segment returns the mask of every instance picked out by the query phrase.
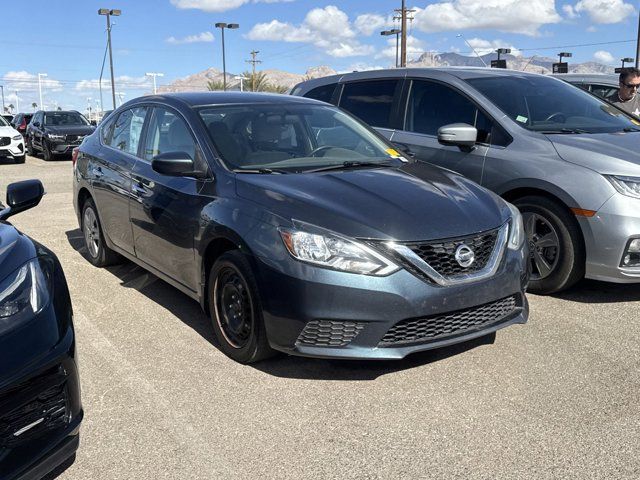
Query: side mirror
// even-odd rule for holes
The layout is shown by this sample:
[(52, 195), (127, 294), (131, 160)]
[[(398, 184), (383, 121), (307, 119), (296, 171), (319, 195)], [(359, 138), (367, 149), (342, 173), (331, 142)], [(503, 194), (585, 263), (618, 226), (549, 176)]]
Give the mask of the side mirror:
[(4, 220), (14, 215), (32, 208), (39, 204), (44, 194), (44, 188), (40, 180), (28, 180), (10, 184), (7, 188), (7, 193), (6, 198), (8, 207), (0, 212), (0, 220)]
[(151, 164), (153, 170), (161, 174), (171, 176), (190, 176), (197, 177), (201, 176), (201, 172), (196, 172), (194, 169), (194, 162), (188, 153), (179, 151), (177, 152), (166, 152), (153, 157)]
[(442, 145), (457, 146), (464, 151), (471, 151), (475, 145), (478, 133), (476, 128), (470, 125), (463, 123), (457, 123), (455, 124), (446, 125), (438, 129), (438, 140)]

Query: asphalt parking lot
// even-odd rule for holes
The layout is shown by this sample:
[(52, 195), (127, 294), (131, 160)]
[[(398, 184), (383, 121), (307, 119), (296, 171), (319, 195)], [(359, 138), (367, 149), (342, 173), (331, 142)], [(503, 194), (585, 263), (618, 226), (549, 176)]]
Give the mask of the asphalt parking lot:
[(47, 193), (40, 206), (13, 219), (16, 226), (57, 253), (65, 270), (73, 298), (85, 416), (81, 432), (81, 446), (75, 462), (56, 477), (62, 479), (361, 478), (604, 478), (640, 478), (640, 288), (585, 281), (569, 292), (555, 297), (529, 296), (531, 311), (529, 323), (499, 331), (494, 344), (475, 343), (417, 355), (398, 362), (349, 362), (282, 357), (246, 367), (227, 359), (216, 347), (207, 319), (197, 303), (130, 262), (100, 271), (83, 258), (83, 242), (72, 206), (71, 161), (49, 162), (29, 157), (25, 165), (0, 164), (0, 190), (3, 196), (8, 183), (29, 178), (41, 178)]

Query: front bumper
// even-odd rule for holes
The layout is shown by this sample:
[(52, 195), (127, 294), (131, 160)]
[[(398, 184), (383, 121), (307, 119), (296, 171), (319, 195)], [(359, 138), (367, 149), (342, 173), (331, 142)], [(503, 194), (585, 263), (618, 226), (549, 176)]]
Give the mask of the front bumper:
[(0, 360), (8, 369), (2, 369), (0, 380), (0, 478), (8, 480), (39, 479), (73, 455), (78, 448), (80, 424), (83, 418), (78, 371), (75, 356), (75, 344), (73, 328), (70, 323), (62, 330), (50, 308), (29, 323), (3, 336), (0, 340)]
[(586, 268), (586, 277), (591, 279), (619, 283), (640, 283), (640, 267), (621, 267), (621, 262), (629, 240), (635, 238), (640, 238), (640, 199), (635, 199), (617, 193), (607, 201), (594, 217), (588, 218), (581, 217), (580, 220), (585, 237), (585, 243), (587, 255)]
[[(526, 248), (520, 251), (507, 250), (496, 274), (489, 278), (471, 284), (442, 287), (422, 280), (405, 269), (386, 277), (374, 277), (337, 272), (313, 267), (290, 258), (276, 264), (270, 259), (258, 259), (258, 278), (268, 339), (272, 348), (289, 354), (318, 357), (362, 359), (401, 359), (411, 353), (447, 346), (480, 337), (515, 323), (525, 323), (528, 318), (528, 304), (524, 294), (528, 281)], [(487, 317), (487, 322), (465, 323), (465, 312), (478, 312), (480, 308), (512, 297), (514, 305), (507, 313), (498, 317)], [(400, 329), (405, 337), (390, 334)], [(439, 330), (433, 330), (434, 325), (445, 326)], [(423, 334), (428, 331), (436, 334), (430, 337)]]
[(0, 159), (7, 158), (14, 159), (19, 158), (25, 155), (24, 139), (16, 140), (11, 139), (11, 143), (8, 145), (0, 146)]
[(71, 154), (74, 148), (78, 147), (81, 143), (81, 141), (72, 143), (68, 143), (66, 142), (60, 143), (53, 141), (49, 141), (50, 150), (52, 154), (61, 155), (67, 154)]

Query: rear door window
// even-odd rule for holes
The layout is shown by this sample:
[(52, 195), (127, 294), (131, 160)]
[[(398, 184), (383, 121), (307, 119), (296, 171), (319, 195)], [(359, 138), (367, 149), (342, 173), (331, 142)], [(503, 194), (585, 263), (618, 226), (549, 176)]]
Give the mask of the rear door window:
[(303, 96), (305, 97), (329, 103), (331, 103), (332, 98), (337, 84), (333, 82), (332, 84), (320, 86), (313, 89)]
[(147, 110), (146, 106), (137, 108), (129, 109), (122, 112), (118, 117), (114, 124), (112, 133), (108, 143), (111, 147), (133, 155), (137, 155), (141, 133)]
[(400, 81), (396, 79), (390, 80), (383, 80), (352, 82), (345, 84), (342, 93), (339, 106), (356, 116), (371, 126), (383, 128), (390, 128), (392, 106), (395, 94)]

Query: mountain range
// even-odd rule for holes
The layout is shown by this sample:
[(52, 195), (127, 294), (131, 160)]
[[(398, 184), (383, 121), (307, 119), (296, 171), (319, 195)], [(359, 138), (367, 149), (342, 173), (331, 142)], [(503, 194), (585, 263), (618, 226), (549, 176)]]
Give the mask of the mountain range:
[[(408, 67), (416, 68), (454, 66), (482, 67), (490, 64), (491, 60), (497, 59), (497, 53), (492, 53), (477, 57), (471, 57), (452, 52), (438, 54), (426, 52), (419, 57), (408, 62)], [(221, 82), (223, 78), (223, 72), (214, 68), (210, 68), (204, 71), (176, 80), (168, 85), (158, 88), (159, 92), (205, 91), (209, 82)], [(262, 70), (269, 83), (290, 88), (298, 83), (307, 79), (323, 77), (339, 73), (328, 66), (317, 66), (307, 70), (305, 74), (298, 74), (275, 69)], [(551, 58), (538, 56), (526, 57), (508, 54), (500, 56), (507, 61), (507, 68), (515, 70), (522, 70), (535, 73), (548, 74), (552, 72), (552, 64), (558, 60)], [(614, 74), (614, 67), (595, 62), (569, 63), (569, 73), (591, 73)], [(238, 90), (241, 84), (238, 74), (226, 73), (228, 89)]]

